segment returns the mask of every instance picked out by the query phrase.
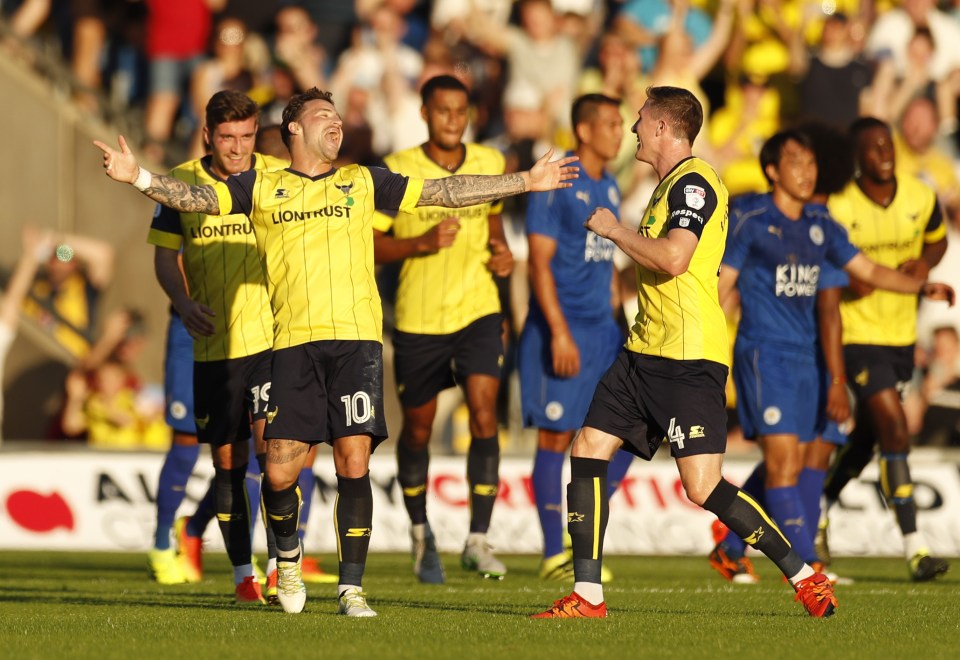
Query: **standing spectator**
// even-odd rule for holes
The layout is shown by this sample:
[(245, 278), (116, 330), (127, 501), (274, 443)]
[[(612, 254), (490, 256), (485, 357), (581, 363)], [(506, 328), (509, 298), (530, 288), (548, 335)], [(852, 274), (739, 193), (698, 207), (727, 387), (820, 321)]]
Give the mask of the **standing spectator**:
[(212, 23), (212, 12), (222, 8), (227, 0), (146, 0), (148, 11), (146, 26), (146, 52), (149, 63), (149, 92), (144, 120), (147, 140), (145, 155), (157, 162), (163, 162), (167, 143), (172, 135), (174, 123), (194, 72), (206, 51)]
[(960, 26), (953, 17), (937, 9), (935, 0), (903, 0), (902, 6), (890, 9), (879, 16), (870, 30), (866, 45), (867, 54), (874, 59), (891, 58), (898, 77), (906, 76), (909, 69), (909, 54), (910, 42), (917, 30), (926, 29), (930, 34), (930, 40), (934, 46), (929, 71), (931, 78), (936, 81), (942, 80), (960, 66)]
[(613, 25), (616, 32), (639, 51), (643, 70), (648, 71), (652, 70), (659, 56), (659, 39), (669, 31), (674, 21), (674, 15), (677, 9), (682, 16), (680, 28), (692, 40), (694, 48), (698, 48), (708, 40), (711, 30), (711, 18), (699, 8), (689, 8), (689, 0), (626, 0), (614, 18)]

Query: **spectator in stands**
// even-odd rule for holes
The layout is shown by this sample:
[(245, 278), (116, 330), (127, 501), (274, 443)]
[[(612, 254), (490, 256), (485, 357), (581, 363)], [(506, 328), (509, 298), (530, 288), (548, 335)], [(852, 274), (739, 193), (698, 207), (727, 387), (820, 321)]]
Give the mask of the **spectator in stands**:
[(703, 11), (696, 8), (689, 8), (689, 0), (626, 0), (613, 20), (613, 26), (617, 33), (639, 50), (643, 71), (651, 71), (658, 58), (659, 39), (671, 29), (675, 8), (683, 12), (682, 28), (692, 41), (695, 49), (706, 43), (711, 31), (711, 18)]
[[(53, 249), (52, 242), (52, 233), (48, 230), (40, 230), (30, 225), (25, 225), (21, 231), (22, 252), (0, 298), (0, 384), (2, 384), (6, 357), (15, 339), (22, 305), (45, 254)], [(3, 394), (0, 388), (0, 440), (2, 440), (3, 402)]]
[(50, 334), (72, 359), (83, 359), (90, 350), (93, 341), (99, 295), (112, 279), (114, 266), (114, 249), (109, 243), (96, 239), (69, 234), (55, 237), (57, 247), (44, 243), (45, 251), (41, 260), (42, 265), (31, 287), (23, 308), (25, 315)]
[(925, 367), (921, 373), (920, 387), (911, 390), (904, 405), (912, 432), (917, 435), (917, 445), (943, 447), (947, 446), (960, 447), (960, 339), (956, 325), (947, 325), (936, 328), (933, 333), (931, 347), (928, 354), (924, 356)]
[(799, 99), (799, 115), (801, 119), (821, 121), (837, 129), (844, 129), (859, 115), (865, 93), (869, 90), (873, 74), (870, 66), (861, 55), (853, 37), (851, 21), (845, 14), (838, 12), (827, 17), (823, 24), (820, 40), (816, 48), (811, 51), (807, 48), (805, 37), (807, 25), (805, 20), (793, 34), (790, 45), (790, 65), (789, 72), (796, 82)]
[(937, 146), (938, 130), (940, 123), (936, 103), (927, 96), (918, 96), (908, 102), (899, 122), (899, 132), (895, 136), (895, 143), (898, 170), (905, 174), (921, 178), (934, 188), (941, 203), (950, 216), (955, 217), (960, 211), (960, 187), (952, 158)]
[[(937, 83), (932, 74), (932, 66), (936, 48), (932, 33), (927, 27), (919, 27), (912, 35), (907, 45), (905, 66), (901, 70), (888, 53), (881, 53), (878, 59), (876, 74), (865, 112), (891, 122), (898, 120), (903, 110), (912, 98), (923, 95), (936, 96)], [(955, 116), (955, 111), (951, 111), (951, 116)]]
[(485, 13), (478, 11), (471, 12), (465, 37), (489, 54), (506, 57), (508, 75), (506, 86), (507, 90), (516, 85), (531, 87), (539, 93), (552, 121), (558, 127), (569, 128), (568, 108), (571, 104), (581, 69), (581, 58), (574, 41), (559, 31), (558, 19), (549, 0), (522, 0), (519, 5), (520, 28), (511, 25), (500, 27), (493, 23)]
[(307, 11), (299, 6), (291, 5), (280, 9), (276, 16), (276, 29), (274, 52), (277, 60), (286, 66), (296, 82), (296, 93), (315, 87), (323, 89), (327, 88), (325, 72), (327, 65), (326, 53), (323, 48), (317, 41), (318, 29)]
[(146, 25), (146, 52), (149, 63), (149, 91), (144, 120), (147, 144), (143, 154), (157, 162), (163, 162), (167, 143), (171, 138), (175, 120), (190, 81), (206, 50), (212, 23), (212, 12), (222, 9), (226, 0), (145, 0), (148, 11)]
[(903, 0), (902, 6), (890, 9), (879, 16), (870, 30), (866, 46), (867, 54), (876, 59), (891, 58), (897, 75), (904, 76), (908, 74), (910, 41), (919, 29), (928, 29), (935, 47), (930, 64), (930, 75), (933, 80), (942, 80), (952, 71), (960, 66), (960, 24), (949, 15), (936, 8), (936, 0)]

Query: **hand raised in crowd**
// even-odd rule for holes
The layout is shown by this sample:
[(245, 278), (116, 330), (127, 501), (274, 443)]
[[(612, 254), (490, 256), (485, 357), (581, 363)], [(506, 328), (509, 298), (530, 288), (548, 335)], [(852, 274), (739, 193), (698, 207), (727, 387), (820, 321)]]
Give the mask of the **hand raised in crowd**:
[(107, 175), (116, 181), (132, 184), (136, 179), (139, 172), (139, 166), (137, 160), (122, 134), (118, 137), (119, 151), (96, 139), (93, 144), (103, 151), (103, 166)]
[(616, 217), (610, 209), (603, 207), (597, 207), (591, 214), (583, 226), (603, 238), (608, 238), (611, 232), (621, 225)]
[(550, 160), (554, 154), (554, 149), (549, 149), (531, 168), (528, 173), (528, 192), (537, 191), (545, 191), (562, 188), (570, 188), (572, 184), (566, 182), (579, 177), (579, 166), (571, 165), (580, 159), (576, 156), (563, 157), (555, 161)]
[(497, 238), (490, 238), (489, 245), (491, 255), (487, 263), (487, 269), (495, 275), (499, 277), (506, 277), (512, 272), (514, 264), (513, 256), (508, 246), (501, 240)]

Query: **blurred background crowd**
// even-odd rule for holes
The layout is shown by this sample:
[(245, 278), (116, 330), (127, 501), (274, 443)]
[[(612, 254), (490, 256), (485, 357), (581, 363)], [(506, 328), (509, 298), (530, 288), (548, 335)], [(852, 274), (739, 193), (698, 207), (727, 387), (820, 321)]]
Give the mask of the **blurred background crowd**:
[[(571, 148), (570, 105), (576, 95), (596, 91), (621, 99), (625, 127), (632, 126), (649, 85), (677, 85), (693, 90), (704, 106), (706, 122), (694, 150), (717, 168), (732, 195), (767, 190), (757, 156), (761, 144), (781, 127), (815, 121), (836, 153), (837, 170), (820, 173), (837, 190), (851, 173), (843, 135), (851, 120), (867, 114), (890, 122), (896, 132), (898, 173), (922, 177), (936, 189), (949, 222), (950, 251), (930, 277), (960, 287), (960, 247), (956, 243), (960, 205), (957, 171), (960, 80), (960, 0), (629, 0), (0, 0), (0, 50), (19, 65), (59, 80), (80, 112), (119, 127), (156, 170), (203, 154), (199, 119), (210, 96), (224, 87), (245, 92), (263, 108), (262, 125), (276, 124), (290, 95), (314, 86), (331, 90), (345, 124), (341, 161), (377, 166), (386, 154), (425, 142), (427, 129), (420, 117), (419, 83), (442, 72), (456, 75), (472, 90), (472, 121), (466, 139), (495, 146), (507, 156), (508, 170), (523, 170), (550, 147)], [(2, 275), (6, 291), (0, 316), (0, 356), (17, 329), (47, 335), (70, 368), (55, 410), (35, 411), (49, 418), (49, 438), (75, 438), (110, 447), (162, 447), (170, 438), (162, 423), (162, 393), (136, 375), (143, 333), (163, 334), (164, 327), (146, 327), (137, 309), (102, 310), (99, 299), (115, 275), (110, 243), (25, 226), (21, 259)], [(960, 311), (933, 307), (921, 309), (916, 384), (906, 404), (918, 444), (960, 446)], [(520, 332), (527, 307), (523, 198), (509, 201), (503, 216), (518, 267), (503, 292), (513, 331)], [(628, 133), (614, 167), (623, 195), (623, 221), (636, 225), (656, 182), (652, 169), (632, 159), (636, 144)], [(518, 393), (509, 386), (503, 408), (505, 425)]]

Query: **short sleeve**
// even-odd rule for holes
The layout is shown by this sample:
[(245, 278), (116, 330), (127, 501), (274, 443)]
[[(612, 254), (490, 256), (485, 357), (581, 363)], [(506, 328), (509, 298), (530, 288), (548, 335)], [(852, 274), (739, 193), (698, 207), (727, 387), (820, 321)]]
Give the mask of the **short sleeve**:
[(556, 220), (557, 216), (556, 207), (559, 203), (557, 191), (531, 193), (528, 197), (528, 205), (525, 220), (525, 230), (527, 235), (534, 234), (541, 234), (557, 240), (559, 233), (559, 224)]
[(249, 216), (252, 210), (253, 190), (257, 176), (257, 170), (249, 170), (229, 177), (223, 182), (217, 182), (212, 185), (216, 191), (221, 215), (228, 215), (240, 213)]
[(735, 206), (731, 210), (731, 223), (723, 256), (722, 263), (738, 270), (742, 270), (750, 251), (752, 240), (752, 225), (745, 216), (742, 208)]
[(424, 180), (397, 174), (385, 168), (379, 167), (369, 167), (368, 170), (372, 179), (374, 188), (374, 205), (377, 210), (386, 212), (411, 211), (415, 208), (422, 194)]
[(943, 216), (939, 201), (934, 198), (930, 215), (927, 222), (924, 233), (924, 242), (928, 244), (938, 242), (946, 236), (946, 228), (943, 222)]
[(668, 197), (668, 211), (667, 224), (669, 229), (683, 228), (692, 232), (699, 238), (707, 221), (711, 218), (717, 208), (718, 202), (717, 193), (701, 174), (692, 172), (680, 177), (671, 187)]

